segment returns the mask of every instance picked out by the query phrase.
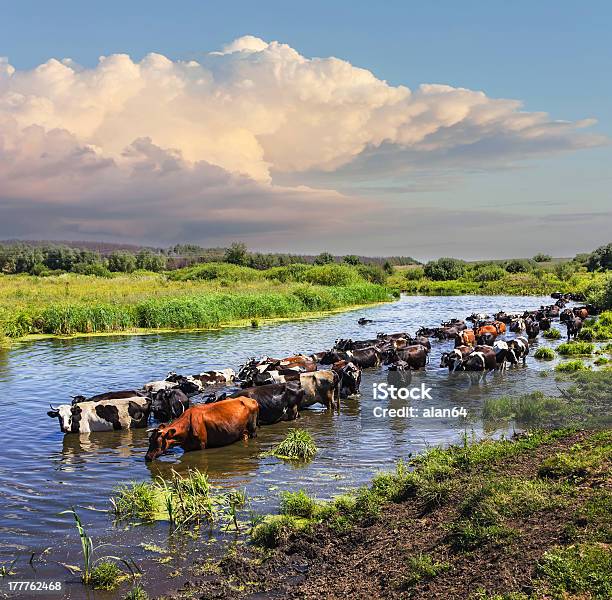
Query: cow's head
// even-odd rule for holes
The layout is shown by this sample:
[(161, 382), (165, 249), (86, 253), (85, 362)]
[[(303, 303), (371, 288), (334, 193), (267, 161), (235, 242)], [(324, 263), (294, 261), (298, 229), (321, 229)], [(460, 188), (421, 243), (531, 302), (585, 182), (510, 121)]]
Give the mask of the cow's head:
[(63, 433), (69, 433), (74, 431), (78, 432), (81, 409), (77, 404), (70, 405), (64, 404), (57, 407), (50, 405), (51, 410), (46, 413), (51, 418), (59, 418), (60, 428)]
[(145, 457), (145, 461), (149, 462), (154, 460), (174, 446), (179, 444), (180, 442), (177, 436), (177, 429), (171, 425), (163, 424), (157, 428), (152, 430), (149, 440), (149, 447)]

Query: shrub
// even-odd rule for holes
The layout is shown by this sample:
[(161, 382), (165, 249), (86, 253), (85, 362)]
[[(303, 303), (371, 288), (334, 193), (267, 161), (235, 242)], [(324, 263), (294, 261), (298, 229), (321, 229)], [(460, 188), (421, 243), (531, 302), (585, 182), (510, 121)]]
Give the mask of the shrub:
[(506, 275), (506, 271), (498, 265), (490, 265), (476, 270), (473, 279), (479, 282), (496, 281), (502, 279)]
[(589, 271), (604, 270), (608, 270), (612, 269), (612, 243), (609, 243), (598, 248), (590, 254), (586, 264)]
[(281, 492), (281, 514), (310, 519), (316, 516), (318, 506), (317, 508), (317, 502), (312, 498), (303, 490), (300, 490), (296, 492)]
[(510, 273), (526, 273), (532, 270), (532, 265), (529, 260), (523, 259), (514, 259), (507, 262), (505, 266), (505, 270)]
[(247, 250), (246, 244), (239, 242), (235, 242), (230, 245), (225, 252), (224, 257), (224, 262), (232, 264), (241, 266), (245, 266), (248, 261)]
[(260, 278), (260, 273), (256, 270), (248, 267), (227, 263), (217, 263), (211, 262), (193, 266), (171, 272), (168, 276), (169, 279), (177, 281), (198, 280), (225, 280), (233, 282), (249, 282), (254, 281)]
[(549, 347), (541, 347), (536, 350), (534, 356), (535, 358), (545, 360), (551, 360), (555, 358), (555, 353), (553, 349)]
[(335, 262), (334, 256), (328, 252), (321, 252), (314, 260), (314, 264), (317, 265), (324, 265), (331, 264)]
[(415, 281), (425, 278), (425, 273), (423, 267), (415, 267), (413, 268), (409, 268), (405, 271), (404, 276), (407, 280), (411, 281)]
[(542, 262), (549, 262), (552, 260), (552, 256), (548, 254), (540, 253), (539, 253), (534, 256), (532, 260), (539, 263)]
[(462, 260), (451, 258), (440, 258), (440, 259), (428, 262), (424, 268), (425, 275), (430, 279), (437, 281), (458, 279), (464, 275), (466, 270), (466, 263)]
[(328, 264), (327, 265), (313, 266), (304, 273), (304, 281), (308, 282), (314, 285), (331, 286), (346, 286), (352, 284), (358, 283), (361, 279), (356, 269), (346, 265)]
[(362, 278), (367, 281), (371, 283), (382, 285), (386, 284), (387, 276), (387, 272), (382, 268), (376, 265), (360, 265), (357, 267), (357, 271)]

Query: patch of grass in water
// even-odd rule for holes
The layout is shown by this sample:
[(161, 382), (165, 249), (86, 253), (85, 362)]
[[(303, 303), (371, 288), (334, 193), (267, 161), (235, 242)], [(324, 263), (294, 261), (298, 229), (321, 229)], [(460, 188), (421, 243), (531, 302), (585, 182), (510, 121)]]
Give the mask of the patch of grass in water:
[(534, 354), (535, 359), (550, 360), (555, 358), (555, 353), (553, 349), (549, 347), (539, 347)]
[(543, 335), (545, 339), (552, 340), (556, 340), (561, 339), (562, 335), (561, 331), (555, 328), (552, 328), (546, 331), (545, 331)]
[(555, 370), (562, 373), (568, 373), (585, 370), (587, 370), (590, 368), (582, 361), (578, 359), (574, 360), (570, 360), (556, 365)]
[(149, 596), (147, 592), (140, 585), (136, 585), (125, 595), (123, 596), (122, 600), (149, 600)]
[(311, 434), (307, 431), (302, 429), (289, 429), (286, 438), (274, 448), (265, 454), (286, 460), (306, 462), (312, 460), (318, 451), (318, 449)]
[(581, 341), (573, 341), (569, 342), (563, 343), (557, 347), (557, 351), (560, 355), (565, 356), (576, 356), (581, 355), (583, 356), (590, 355), (595, 351), (595, 346), (593, 343)]
[(90, 583), (94, 589), (109, 590), (113, 590), (124, 580), (129, 576), (114, 562), (105, 560), (98, 563), (91, 571)]
[(204, 521), (210, 524), (220, 521), (225, 521), (237, 527), (236, 510), (245, 506), (246, 498), (245, 493), (233, 491), (225, 494), (215, 494), (208, 480), (207, 474), (190, 468), (184, 476), (173, 470), (169, 480), (158, 477), (152, 482), (135, 483), (119, 486), (110, 500), (116, 517), (121, 520), (138, 519), (145, 521), (167, 520), (174, 526), (178, 527), (190, 524), (197, 525)]

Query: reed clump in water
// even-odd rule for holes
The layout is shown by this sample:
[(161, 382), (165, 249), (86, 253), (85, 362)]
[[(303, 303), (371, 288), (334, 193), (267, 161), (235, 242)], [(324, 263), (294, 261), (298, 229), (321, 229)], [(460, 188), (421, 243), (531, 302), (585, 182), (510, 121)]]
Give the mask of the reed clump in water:
[(305, 430), (301, 429), (290, 429), (285, 439), (267, 454), (284, 460), (301, 461), (306, 462), (312, 460), (318, 451), (318, 449), (311, 434)]
[(534, 356), (536, 359), (551, 360), (555, 358), (555, 353), (553, 349), (549, 347), (541, 347), (536, 350)]
[(173, 527), (180, 527), (190, 525), (197, 526), (204, 522), (211, 525), (224, 522), (238, 529), (237, 511), (246, 505), (246, 495), (240, 491), (232, 491), (228, 493), (215, 493), (208, 480), (207, 474), (195, 469), (191, 469), (183, 476), (172, 470), (169, 480), (158, 477), (152, 482), (134, 483), (118, 487), (110, 501), (116, 518), (122, 520), (140, 520), (148, 522), (163, 520), (170, 522)]

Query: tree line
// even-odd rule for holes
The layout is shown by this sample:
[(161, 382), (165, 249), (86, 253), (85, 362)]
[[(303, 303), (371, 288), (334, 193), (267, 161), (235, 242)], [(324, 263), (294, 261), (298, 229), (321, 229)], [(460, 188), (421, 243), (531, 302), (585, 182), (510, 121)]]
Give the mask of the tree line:
[(164, 249), (143, 248), (137, 251), (122, 249), (105, 252), (101, 252), (90, 248), (74, 247), (64, 244), (45, 244), (11, 243), (0, 244), (0, 272), (7, 274), (29, 273), (35, 275), (45, 275), (60, 272), (71, 272), (88, 275), (109, 276), (114, 272), (129, 273), (139, 270), (158, 272), (182, 268), (201, 263), (216, 262), (225, 262), (249, 267), (261, 270), (294, 264), (314, 264), (345, 263), (353, 265), (364, 265), (381, 266), (390, 273), (394, 265), (411, 264), (419, 264), (413, 258), (400, 256), (383, 258), (352, 255), (336, 256), (324, 251), (318, 255), (303, 255), (297, 254), (249, 252), (245, 244), (237, 241), (227, 248), (205, 248), (190, 244), (180, 244)]

